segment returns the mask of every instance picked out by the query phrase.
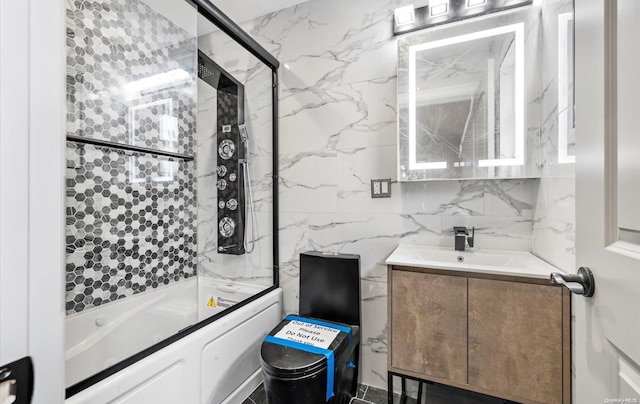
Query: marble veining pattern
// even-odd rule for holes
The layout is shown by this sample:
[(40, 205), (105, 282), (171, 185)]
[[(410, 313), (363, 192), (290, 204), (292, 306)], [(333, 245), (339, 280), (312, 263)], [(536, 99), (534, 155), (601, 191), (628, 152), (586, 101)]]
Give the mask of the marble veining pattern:
[(237, 80), (243, 83), (245, 92), (244, 115), (249, 137), (249, 166), (256, 218), (257, 230), (256, 246), (253, 252), (240, 255), (219, 254), (217, 249), (218, 225), (217, 211), (218, 195), (216, 191), (217, 175), (216, 103), (218, 91), (201, 80), (198, 81), (197, 148), (199, 159), (197, 178), (199, 192), (198, 209), (198, 275), (223, 281), (238, 282), (268, 287), (273, 284), (272, 249), (273, 237), (272, 232), (273, 186), (272, 165), (271, 70), (219, 30), (198, 37), (198, 48)]
[[(573, 198), (561, 181), (538, 179), (451, 181), (398, 184), (397, 179), (397, 121), (396, 101), (397, 44), (391, 33), (392, 12), (397, 7), (409, 4), (408, 0), (313, 0), (242, 24), (245, 29), (280, 60), (280, 179), (280, 284), (284, 290), (284, 309), (287, 314), (297, 312), (298, 302), (299, 252), (318, 250), (359, 254), (361, 258), (361, 284), (363, 316), (361, 382), (386, 389), (386, 258), (401, 242), (453, 247), (452, 227), (456, 225), (476, 226), (476, 246), (484, 248), (536, 251), (549, 250), (561, 260), (571, 256), (571, 246), (539, 241), (556, 232), (561, 239), (570, 233), (569, 207), (564, 204)], [(392, 178), (391, 199), (370, 199), (371, 178)], [(527, 111), (537, 111), (539, 99), (535, 97)], [(554, 186), (558, 186), (566, 196), (556, 199)], [(532, 127), (527, 130), (536, 137), (541, 128)]]
[[(566, 83), (570, 88), (559, 88), (558, 65), (558, 55), (557, 46), (543, 47), (543, 59), (546, 63), (541, 75), (541, 95), (540, 99), (541, 109), (541, 160), (542, 174), (538, 194), (535, 202), (536, 206), (534, 217), (532, 252), (566, 272), (572, 273), (576, 271), (575, 262), (575, 164), (561, 162), (558, 157), (559, 137), (559, 126), (558, 93), (569, 94), (573, 83)], [(542, 23), (546, 28), (543, 32), (543, 43), (557, 43), (559, 38), (558, 15), (572, 11), (572, 2), (568, 0), (547, 0), (542, 15)]]

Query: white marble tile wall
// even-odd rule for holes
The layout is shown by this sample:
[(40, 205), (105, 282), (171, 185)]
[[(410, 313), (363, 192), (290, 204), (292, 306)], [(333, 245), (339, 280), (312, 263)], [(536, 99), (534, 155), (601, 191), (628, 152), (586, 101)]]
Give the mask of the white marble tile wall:
[(197, 163), (198, 199), (198, 275), (222, 280), (260, 285), (267, 287), (273, 285), (272, 248), (272, 183), (271, 80), (270, 70), (221, 31), (217, 30), (212, 33), (198, 38), (198, 48), (245, 86), (245, 102), (244, 106), (245, 120), (249, 136), (249, 162), (251, 182), (256, 216), (257, 240), (254, 252), (238, 255), (219, 254), (217, 250), (217, 238), (218, 234), (216, 172), (217, 162), (216, 121), (216, 90), (202, 80), (198, 80), (198, 110), (197, 121), (198, 157)]
[[(410, 1), (380, 0), (313, 0), (249, 22), (243, 27), (280, 60), (280, 229), (281, 285), (284, 289), (285, 312), (297, 312), (298, 302), (299, 252), (317, 250), (361, 254), (363, 324), (361, 382), (386, 388), (386, 258), (400, 242), (453, 246), (452, 226), (457, 225), (476, 226), (477, 247), (519, 250), (531, 250), (533, 223), (539, 180), (451, 181), (397, 184), (396, 62), (397, 58), (396, 40), (392, 35), (392, 10)], [(387, 199), (371, 199), (370, 180), (374, 178), (392, 178), (392, 197)]]
[[(560, 146), (559, 103), (559, 94), (568, 94), (573, 91), (572, 80), (567, 81), (562, 89), (558, 87), (564, 82), (559, 79), (558, 46), (560, 35), (566, 34), (559, 30), (559, 15), (572, 12), (572, 0), (546, 0), (542, 15), (543, 35), (542, 42), (549, 45), (542, 47), (544, 66), (541, 73), (541, 137), (542, 176), (536, 202), (536, 209), (534, 215), (532, 252), (563, 270), (571, 273), (575, 272), (575, 180), (574, 163), (563, 162), (558, 152)], [(572, 154), (571, 145), (576, 140), (568, 133), (569, 154)], [(567, 40), (571, 44), (571, 37)]]

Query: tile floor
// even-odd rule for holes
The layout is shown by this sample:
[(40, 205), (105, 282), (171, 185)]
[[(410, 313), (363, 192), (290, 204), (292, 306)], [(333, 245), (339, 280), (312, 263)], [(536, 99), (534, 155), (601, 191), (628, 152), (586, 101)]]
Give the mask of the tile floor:
[[(447, 386), (435, 384), (425, 384), (423, 388), (425, 392), (423, 403), (428, 404), (500, 404), (508, 403), (517, 404), (508, 401)], [(387, 391), (385, 390), (365, 385), (359, 385), (357, 396), (351, 400), (351, 404), (387, 404)], [(264, 388), (261, 384), (242, 404), (267, 404)], [(416, 400), (412, 398), (408, 398), (405, 404), (415, 404)], [(397, 394), (394, 399), (394, 403), (400, 403), (399, 397)]]

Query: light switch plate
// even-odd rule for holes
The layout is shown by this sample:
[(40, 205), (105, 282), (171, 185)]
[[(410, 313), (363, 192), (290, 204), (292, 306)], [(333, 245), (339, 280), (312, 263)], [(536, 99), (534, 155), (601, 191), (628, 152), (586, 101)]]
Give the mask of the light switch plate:
[(391, 195), (391, 179), (371, 179), (371, 198), (389, 198)]

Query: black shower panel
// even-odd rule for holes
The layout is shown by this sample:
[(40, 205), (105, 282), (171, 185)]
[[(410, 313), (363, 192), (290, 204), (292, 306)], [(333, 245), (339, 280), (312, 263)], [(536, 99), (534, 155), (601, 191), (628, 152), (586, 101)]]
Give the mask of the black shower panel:
[(239, 255), (245, 253), (244, 244), (244, 219), (245, 201), (243, 164), (245, 156), (245, 146), (241, 141), (239, 125), (244, 123), (244, 86), (199, 50), (198, 55), (198, 73), (199, 77), (217, 90), (216, 154), (217, 158), (216, 180), (218, 206), (217, 207), (217, 248), (219, 253)]
[(224, 92), (219, 89), (217, 99), (217, 172), (218, 228), (218, 252), (230, 254), (244, 254), (244, 210), (245, 204), (243, 162), (245, 155), (245, 146), (241, 143), (238, 125), (243, 122), (239, 119), (242, 114), (242, 109), (238, 106), (242, 105), (243, 99), (241, 92), (231, 93)]

